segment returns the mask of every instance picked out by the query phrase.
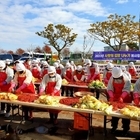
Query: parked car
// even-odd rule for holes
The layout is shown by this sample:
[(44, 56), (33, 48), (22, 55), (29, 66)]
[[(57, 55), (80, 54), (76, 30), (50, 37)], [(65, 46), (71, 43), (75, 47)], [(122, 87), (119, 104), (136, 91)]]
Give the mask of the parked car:
[(61, 62), (64, 66), (68, 61), (69, 63), (70, 57), (64, 57), (61, 61)]
[(19, 60), (21, 56), (17, 54), (11, 54), (13, 57), (14, 61), (18, 60), (18, 58)]
[(22, 58), (18, 59), (18, 61), (23, 63), (26, 59), (30, 59), (32, 61), (33, 60), (37, 60), (37, 58), (35, 57), (20, 57)]
[(0, 60), (6, 61), (7, 60), (10, 62), (14, 62), (14, 59), (12, 55), (10, 54), (1, 53), (0, 56)]

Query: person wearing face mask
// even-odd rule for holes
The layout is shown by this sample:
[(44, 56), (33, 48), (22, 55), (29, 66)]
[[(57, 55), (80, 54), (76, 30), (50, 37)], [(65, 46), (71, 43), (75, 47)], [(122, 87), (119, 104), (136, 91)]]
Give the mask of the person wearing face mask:
[[(84, 83), (85, 81), (85, 74), (83, 70), (83, 67), (80, 65), (79, 64), (74, 72), (73, 76), (74, 74), (73, 79), (76, 83)], [(81, 88), (77, 88), (73, 90), (75, 91), (73, 92), (82, 91), (90, 91), (87, 89)]]
[(27, 70), (28, 68), (30, 71), (31, 67), (31, 61), (28, 57), (23, 63)]
[(78, 65), (74, 73), (74, 74), (73, 78), (75, 82), (84, 82), (85, 78), (83, 69), (81, 65)]
[(90, 68), (92, 64), (90, 59), (85, 59), (83, 69), (84, 67), (84, 71), (86, 71), (86, 78), (85, 82), (89, 83), (90, 81), (91, 73), (90, 72)]
[(91, 67), (90, 68), (90, 80), (93, 81), (93, 80), (97, 80), (101, 81), (100, 72), (99, 68), (98, 63), (93, 62)]
[(37, 60), (33, 60), (32, 63), (31, 71), (34, 78), (40, 79), (41, 77), (41, 69), (39, 65), (38, 66), (38, 61)]
[[(60, 90), (62, 82), (62, 79), (60, 75), (56, 73), (56, 70), (54, 66), (49, 66), (48, 70), (48, 74), (47, 74), (44, 76), (39, 88), (39, 95), (45, 94), (44, 93), (44, 91), (46, 95), (53, 96), (61, 96), (61, 92)], [(57, 119), (59, 111), (57, 110), (49, 110), (50, 120), (49, 122), (55, 124), (57, 124)]]
[(130, 62), (128, 65), (127, 71), (130, 73), (131, 77), (135, 79), (136, 78), (136, 74), (137, 72), (135, 66), (133, 62)]
[[(67, 80), (69, 82), (73, 82), (73, 71), (70, 63), (68, 62), (67, 62), (63, 72), (63, 78)], [(71, 87), (65, 87), (66, 91), (66, 96), (69, 96), (69, 92), (71, 97), (73, 97), (73, 88)]]
[(126, 72), (126, 67), (123, 65), (120, 66), (120, 67), (125, 74), (127, 75), (131, 82), (131, 76), (129, 72), (127, 70)]
[(57, 74), (61, 75), (62, 77), (63, 71), (63, 67), (60, 67), (58, 62), (56, 62), (52, 65), (55, 67)]
[(48, 69), (49, 65), (45, 60), (42, 65), (41, 74), (41, 80), (43, 78), (45, 74), (48, 74)]
[[(33, 77), (31, 71), (25, 68), (24, 64), (22, 63), (16, 63), (15, 67), (16, 71), (14, 78), (12, 82), (12, 84), (10, 88), (12, 90), (16, 89), (15, 92), (16, 94), (25, 93), (35, 94), (36, 93), (35, 91), (35, 87), (32, 81)], [(28, 107), (23, 106), (23, 109), (25, 120), (29, 120), (32, 119), (33, 115), (32, 117), (32, 109)]]
[[(11, 82), (14, 76), (14, 72), (13, 69), (12, 69), (7, 65), (4, 63), (6, 62), (0, 61), (0, 92), (13, 92), (10, 90), (11, 84)], [(5, 114), (5, 117), (9, 117), (10, 115), (10, 104), (1, 103), (1, 109), (0, 114)], [(7, 107), (5, 111), (5, 109), (6, 105)]]
[[(130, 93), (131, 83), (130, 79), (126, 76), (119, 67), (114, 67), (112, 70), (112, 76), (109, 81), (108, 84), (107, 88), (107, 92), (109, 97), (109, 101), (111, 102), (130, 103), (132, 102), (132, 98)], [(128, 119), (122, 119), (122, 123), (123, 131), (122, 135), (126, 136), (130, 128), (130, 120)], [(111, 133), (115, 133), (116, 130), (118, 125), (119, 118), (115, 117), (112, 117), (111, 124), (112, 126)]]
[(73, 71), (75, 71), (77, 67), (76, 66), (74, 62), (75, 61), (70, 61), (70, 63), (72, 67)]
[(106, 86), (107, 86), (109, 80), (112, 75), (112, 68), (115, 66), (113, 64), (109, 62), (106, 66), (105, 70), (104, 68), (103, 77), (103, 81)]
[(58, 63), (58, 67), (61, 69), (65, 68), (64, 67), (60, 62), (60, 60), (55, 61)]

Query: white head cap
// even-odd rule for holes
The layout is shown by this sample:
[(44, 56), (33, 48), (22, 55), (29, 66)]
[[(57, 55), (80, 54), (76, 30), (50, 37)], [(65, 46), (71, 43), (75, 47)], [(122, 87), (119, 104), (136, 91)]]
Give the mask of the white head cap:
[(4, 61), (0, 61), (0, 68), (3, 69), (6, 67), (5, 62)]
[(52, 65), (56, 68), (60, 67), (59, 66), (58, 62), (56, 62)]
[(58, 62), (60, 65), (60, 60), (55, 61)]
[(16, 71), (25, 71), (26, 68), (25, 67), (23, 63), (17, 63), (16, 66)]
[(122, 70), (120, 70), (122, 69), (118, 67), (114, 67), (112, 70), (112, 74), (113, 78), (118, 78), (122, 76), (123, 74)]
[(66, 68), (70, 68), (71, 66), (71, 65), (68, 61), (66, 64)]
[(6, 58), (5, 63), (9, 65), (11, 61), (9, 60), (11, 59), (7, 59)]
[(48, 70), (48, 74), (51, 73), (56, 73), (56, 70), (54, 66), (49, 66)]
[(81, 65), (78, 65), (77, 68), (78, 71), (82, 71), (82, 69), (83, 69)]
[(91, 60), (90, 59), (86, 59), (85, 62), (86, 66), (88, 63), (91, 67)]
[(120, 66), (120, 67), (122, 71), (126, 71), (126, 67), (123, 65)]
[(94, 67), (98, 67), (98, 63), (94, 62), (92, 62), (92, 63)]
[(74, 65), (74, 61), (71, 61), (70, 64), (73, 65)]
[(32, 62), (32, 64), (36, 64), (36, 60), (32, 60), (31, 64)]
[(111, 69), (115, 66), (113, 64), (109, 62), (107, 65), (107, 69)]
[(127, 65), (132, 66), (134, 66), (134, 64), (135, 63), (131, 62)]
[(45, 61), (41, 64), (43, 64), (43, 66), (49, 66), (49, 64)]

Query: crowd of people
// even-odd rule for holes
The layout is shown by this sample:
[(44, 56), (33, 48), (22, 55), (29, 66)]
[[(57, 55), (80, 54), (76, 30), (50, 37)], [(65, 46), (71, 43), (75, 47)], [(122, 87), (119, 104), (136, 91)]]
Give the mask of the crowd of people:
[[(84, 59), (82, 64), (76, 66), (73, 61), (69, 62), (69, 61), (63, 66), (59, 59), (50, 66), (49, 59), (40, 63), (36, 60), (30, 61), (32, 60), (28, 59), (23, 63), (17, 61), (11, 66), (8, 61), (0, 61), (0, 92), (26, 93), (36, 94), (40, 95), (45, 94), (52, 96), (73, 96), (73, 92), (75, 92), (72, 88), (68, 87), (66, 88), (62, 87), (62, 79), (66, 79), (69, 83), (70, 82), (88, 83), (94, 80), (98, 80), (103, 81), (107, 88), (107, 94), (109, 102), (115, 102), (113, 101), (120, 102), (129, 103), (133, 100), (135, 105), (139, 105), (140, 99), (139, 101), (140, 87), (140, 78), (136, 81), (134, 90), (132, 96), (130, 93), (131, 83), (131, 79), (136, 78), (137, 71), (133, 62), (129, 62), (128, 67), (122, 65), (119, 67), (114, 65), (110, 62), (107, 63), (105, 68), (103, 74), (100, 72), (100, 68), (98, 62), (93, 62), (89, 59)], [(4, 114), (6, 118), (10, 116), (10, 104), (1, 103), (1, 109), (0, 114)], [(56, 124), (59, 111), (57, 110), (49, 110), (50, 118), (50, 122)], [(24, 106), (23, 107), (24, 116), (26, 120), (30, 119), (33, 117), (31, 108)], [(122, 125), (124, 134), (125, 134), (129, 131), (130, 119), (122, 119), (123, 127)], [(116, 131), (118, 123), (119, 118), (112, 117), (112, 134)], [(40, 79), (41, 83), (38, 91), (37, 91), (33, 82), (33, 78)]]

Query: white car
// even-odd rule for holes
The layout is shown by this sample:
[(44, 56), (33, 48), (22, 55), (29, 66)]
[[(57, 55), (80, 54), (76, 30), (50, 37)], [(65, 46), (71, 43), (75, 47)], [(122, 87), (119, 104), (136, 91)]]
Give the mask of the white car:
[(32, 61), (33, 60), (37, 60), (36, 57), (21, 57), (21, 58), (16, 61), (18, 61), (22, 63), (26, 60), (29, 59)]

